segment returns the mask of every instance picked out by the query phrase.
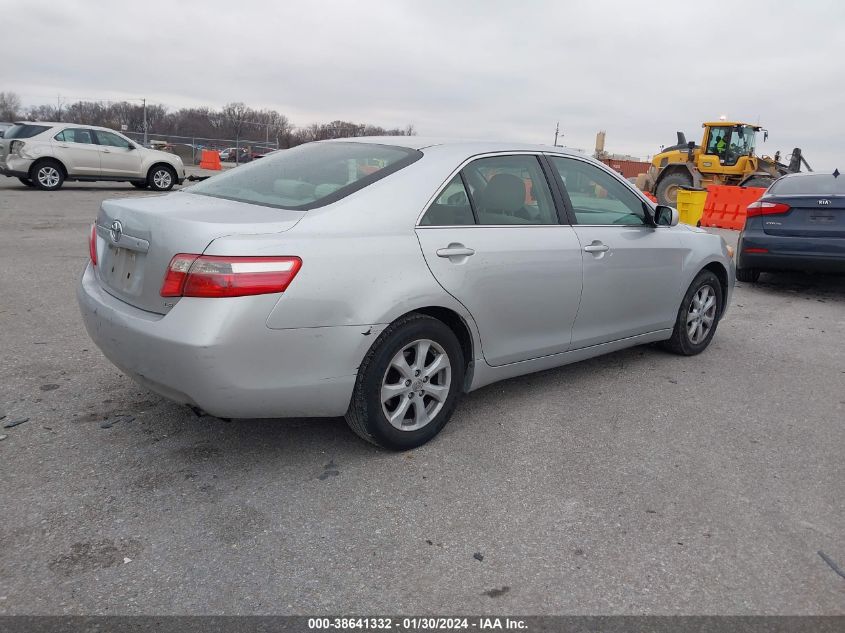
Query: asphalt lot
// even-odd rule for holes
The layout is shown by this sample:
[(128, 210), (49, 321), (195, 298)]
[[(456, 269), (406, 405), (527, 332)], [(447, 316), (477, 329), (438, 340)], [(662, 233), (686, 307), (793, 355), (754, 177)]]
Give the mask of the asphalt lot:
[(758, 285), (741, 285), (710, 349), (698, 358), (679, 358), (649, 346), (490, 386), (467, 396), (445, 431), (429, 445), (405, 454), (383, 452), (356, 439), (342, 419), (225, 421), (196, 415), (137, 386), (106, 361), (86, 335), (75, 304), (75, 286), (87, 259), (87, 234), (99, 202), (106, 197), (148, 195), (125, 185), (71, 183), (55, 194), (35, 191), (0, 176), (0, 413), (30, 421), (0, 433), (9, 436), (0, 442), (0, 614), (361, 614), (384, 613), (425, 614), (845, 614), (845, 582), (817, 553), (819, 549), (845, 569), (845, 277), (765, 274)]

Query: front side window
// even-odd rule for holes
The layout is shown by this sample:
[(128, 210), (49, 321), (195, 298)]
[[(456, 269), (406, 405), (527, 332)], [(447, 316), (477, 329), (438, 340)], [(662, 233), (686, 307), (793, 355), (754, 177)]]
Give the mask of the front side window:
[(646, 213), (643, 201), (615, 177), (594, 165), (581, 160), (558, 157), (550, 157), (553, 165), (562, 179), (578, 224), (589, 225), (646, 225)]
[(105, 146), (128, 149), (130, 146), (129, 142), (121, 137), (113, 133), (98, 130), (96, 133), (99, 144)]
[(428, 209), (420, 222), (421, 226), (439, 226), (472, 225), (475, 221), (467, 192), (460, 174), (457, 174), (440, 193)]
[(355, 142), (329, 142), (325, 143), (310, 143), (276, 153), (244, 166), (223, 173), (184, 190), (196, 194), (286, 209), (307, 210), (337, 201), (418, 160), (423, 155), (419, 151), (403, 147)]
[(70, 128), (64, 130), (55, 136), (54, 138), (59, 141), (86, 144), (95, 144), (91, 130)]
[(478, 218), (478, 223), (482, 225), (527, 224), (542, 225), (557, 224), (558, 220), (549, 187), (537, 157), (532, 155), (511, 155), (480, 158), (467, 165), (462, 172)]

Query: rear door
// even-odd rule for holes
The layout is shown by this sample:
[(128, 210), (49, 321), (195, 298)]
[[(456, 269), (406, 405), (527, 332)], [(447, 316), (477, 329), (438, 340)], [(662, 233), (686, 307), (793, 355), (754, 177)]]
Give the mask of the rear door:
[(82, 128), (66, 128), (54, 136), (52, 142), (54, 156), (62, 162), (70, 175), (75, 175), (96, 177), (100, 175), (100, 153), (93, 130)]
[(580, 246), (571, 225), (559, 223), (555, 202), (538, 156), (530, 154), (485, 156), (469, 162), (438, 194), (421, 219), (416, 231), (427, 264), (442, 287), (464, 305), (472, 315), (479, 329), (483, 355), (490, 365), (502, 365), (566, 351), (569, 347), (572, 327), (581, 294), (581, 261)]
[(654, 227), (647, 221), (645, 204), (629, 187), (613, 174), (587, 161), (572, 157), (548, 156), (575, 222), (574, 227), (583, 255), (583, 289), (579, 311), (573, 327), (572, 348), (577, 349), (672, 327), (680, 304), (683, 267), (686, 250), (676, 232), (669, 227)]
[(100, 159), (100, 165), (102, 176), (117, 177), (123, 176), (135, 178), (141, 177), (142, 152), (136, 149), (129, 141), (114, 133), (98, 130), (94, 132), (99, 143)]

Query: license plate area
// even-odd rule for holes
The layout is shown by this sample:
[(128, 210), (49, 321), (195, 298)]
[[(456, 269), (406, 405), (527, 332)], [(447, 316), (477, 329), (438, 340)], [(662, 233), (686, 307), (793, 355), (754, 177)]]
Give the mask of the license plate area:
[(136, 295), (140, 294), (142, 283), (141, 275), (143, 254), (130, 249), (108, 245), (108, 257), (101, 268), (101, 275), (105, 273), (107, 284), (113, 288), (129, 295)]
[(814, 224), (831, 224), (835, 223), (835, 215), (832, 213), (828, 213), (814, 212), (809, 215), (809, 221)]

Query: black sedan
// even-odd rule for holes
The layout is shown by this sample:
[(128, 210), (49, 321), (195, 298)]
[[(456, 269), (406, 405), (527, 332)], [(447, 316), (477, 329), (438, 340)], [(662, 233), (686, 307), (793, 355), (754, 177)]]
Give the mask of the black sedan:
[(761, 199), (748, 207), (745, 226), (739, 237), (737, 260), (737, 280), (745, 282), (756, 282), (761, 272), (772, 271), (804, 271), (845, 272), (845, 176), (836, 171), (832, 174), (790, 174), (779, 179), (772, 184)]

